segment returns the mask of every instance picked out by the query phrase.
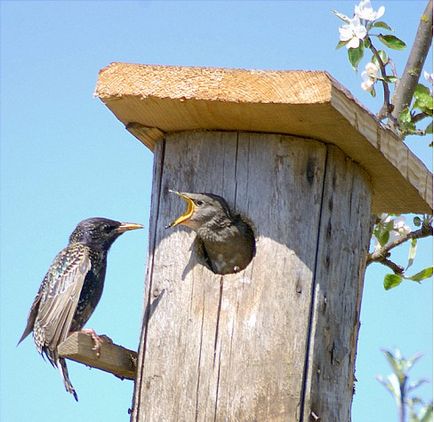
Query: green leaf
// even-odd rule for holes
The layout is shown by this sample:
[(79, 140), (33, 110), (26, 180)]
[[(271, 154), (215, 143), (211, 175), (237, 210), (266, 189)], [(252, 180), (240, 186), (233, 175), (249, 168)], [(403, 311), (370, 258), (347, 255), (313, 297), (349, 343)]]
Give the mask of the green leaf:
[(432, 422), (433, 418), (433, 405), (434, 404), (430, 403), (425, 408), (421, 409), (419, 416), (420, 418), (420, 422)]
[(428, 87), (422, 84), (418, 83), (415, 89), (414, 95), (417, 96), (425, 95), (432, 96)]
[(351, 64), (354, 70), (357, 70), (358, 65), (362, 59), (363, 57), (364, 51), (364, 47), (362, 42), (360, 42), (359, 47), (355, 48), (349, 48), (348, 51), (348, 57)]
[(412, 239), (411, 239), (409, 252), (408, 259), (408, 264), (406, 270), (412, 265), (416, 256), (417, 246), (417, 240), (418, 239), (414, 238)]
[(409, 277), (405, 277), (406, 279), (414, 281), (419, 282), (430, 277), (432, 277), (433, 271), (433, 267), (428, 267), (414, 275)]
[(350, 23), (351, 19), (347, 16), (335, 10), (332, 10), (332, 11), (338, 18), (347, 23)]
[(391, 27), (386, 23), (382, 21), (378, 21), (374, 23), (373, 23), (372, 27), (375, 28), (383, 28), (388, 30), (393, 31)]
[(339, 49), (346, 45), (349, 41), (339, 41), (337, 45), (336, 44), (336, 49)]
[(431, 123), (426, 127), (425, 132), (427, 134), (432, 134), (433, 132), (433, 123), (431, 120)]
[(374, 230), (374, 235), (377, 239), (379, 243), (382, 247), (387, 244), (388, 240), (389, 240), (390, 234), (388, 230), (385, 230), (381, 228), (376, 229), (378, 230)]
[(406, 45), (403, 41), (396, 37), (392, 35), (387, 35), (379, 34), (378, 37), (381, 42), (391, 49), (400, 50), (405, 49)]
[(416, 227), (420, 227), (422, 223), (422, 221), (420, 217), (416, 216), (415, 218), (414, 216), (413, 223)]
[(400, 355), (396, 354), (398, 356), (396, 356), (391, 352), (387, 350), (382, 350), (383, 354), (384, 352), (385, 357), (392, 369), (394, 373), (398, 373), (398, 375), (401, 371), (401, 369), (399, 365)]
[(412, 119), (412, 117), (409, 109), (407, 108), (409, 107), (405, 107), (401, 112), (399, 116), (399, 121), (402, 123), (410, 123)]
[(398, 286), (402, 282), (403, 278), (401, 275), (395, 274), (387, 274), (384, 278), (384, 280), (383, 285), (385, 290), (389, 290), (393, 288)]
[(397, 403), (400, 402), (401, 392), (399, 374), (398, 376), (395, 372), (394, 374), (389, 374), (387, 378), (389, 382), (392, 389), (391, 391), (396, 400)]
[(398, 121), (399, 121), (400, 130), (404, 133), (408, 134), (413, 133), (416, 131), (416, 127), (415, 123), (412, 119), (412, 116), (410, 110), (406, 107), (405, 107), (400, 114), (399, 117)]
[[(379, 49), (378, 54), (380, 57), (383, 65), (385, 65), (388, 61), (389, 59), (387, 54), (384, 50), (380, 50)], [(377, 55), (374, 54), (372, 57), (371, 62), (372, 62), (378, 66), (379, 66), (379, 62), (377, 58)]]
[[(398, 391), (396, 388), (396, 384), (397, 384), (395, 380), (396, 378), (397, 379), (395, 375), (392, 374), (386, 379), (379, 375), (376, 377), (377, 381), (381, 383), (392, 395), (393, 397), (397, 397), (397, 394), (399, 394), (399, 383), (398, 386)], [(394, 379), (390, 379), (392, 376)]]
[(375, 98), (376, 96), (376, 92), (374, 87), (373, 86), (369, 92), (371, 96)]
[(432, 115), (433, 105), (433, 98), (429, 88), (421, 84), (417, 84), (414, 94), (415, 101), (413, 107), (414, 108), (418, 108), (422, 111), (429, 115)]
[(389, 83), (397, 83), (395, 82), (399, 79), (397, 77), (390, 75), (391, 76), (387, 76), (383, 78), (383, 80)]

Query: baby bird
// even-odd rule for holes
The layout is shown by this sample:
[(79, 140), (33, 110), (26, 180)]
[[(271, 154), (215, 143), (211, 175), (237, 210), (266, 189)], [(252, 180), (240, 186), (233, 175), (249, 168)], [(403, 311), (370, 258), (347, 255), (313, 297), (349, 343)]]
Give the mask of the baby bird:
[(186, 212), (173, 221), (167, 228), (182, 225), (186, 226), (195, 231), (202, 242), (207, 259), (213, 272), (220, 274), (229, 274), (243, 270), (250, 262), (255, 252), (255, 241), (253, 232), (249, 225), (244, 222), (240, 216), (232, 213), (226, 201), (220, 196), (209, 193), (196, 193), (178, 192), (169, 190), (182, 198), (187, 204)]

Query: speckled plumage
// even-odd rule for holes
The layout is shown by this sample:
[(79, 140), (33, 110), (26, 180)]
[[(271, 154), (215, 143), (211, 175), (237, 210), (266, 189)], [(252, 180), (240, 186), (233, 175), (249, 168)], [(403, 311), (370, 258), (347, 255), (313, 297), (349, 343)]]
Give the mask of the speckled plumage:
[(93, 218), (81, 221), (70, 236), (69, 243), (55, 258), (42, 282), (31, 308), (26, 327), (20, 339), (19, 343), (32, 332), (37, 349), (42, 355), (47, 357), (51, 364), (60, 368), (66, 390), (77, 400), (77, 395), (70, 381), (65, 360), (57, 355), (57, 347), (71, 332), (81, 330), (92, 314), (102, 295), (106, 270), (107, 254), (112, 244), (123, 232), (143, 227), (137, 224), (123, 223), (103, 218)]

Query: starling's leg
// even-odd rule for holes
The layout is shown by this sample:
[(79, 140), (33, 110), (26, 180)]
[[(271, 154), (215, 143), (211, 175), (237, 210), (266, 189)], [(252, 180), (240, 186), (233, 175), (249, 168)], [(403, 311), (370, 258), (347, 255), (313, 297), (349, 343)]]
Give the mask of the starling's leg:
[(95, 331), (92, 329), (82, 329), (81, 332), (85, 334), (90, 334), (94, 343), (94, 347), (91, 349), (96, 351), (96, 354), (98, 358), (100, 356), (100, 352), (101, 346), (104, 342), (112, 343), (112, 341), (108, 336), (104, 335), (97, 335)]

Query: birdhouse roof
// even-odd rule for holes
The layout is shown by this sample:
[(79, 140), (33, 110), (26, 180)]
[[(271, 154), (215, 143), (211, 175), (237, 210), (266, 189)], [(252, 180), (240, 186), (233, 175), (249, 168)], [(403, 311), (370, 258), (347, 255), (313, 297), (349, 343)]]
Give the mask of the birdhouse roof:
[(100, 71), (95, 93), (136, 138), (153, 151), (154, 146), (166, 133), (189, 130), (222, 130), (276, 133), (294, 135), (336, 145), (348, 156), (363, 167), (371, 177), (373, 189), (373, 212), (413, 213), (432, 213), (432, 174), (426, 167), (393, 132), (387, 129), (342, 86), (325, 71), (272, 71), (170, 66), (141, 65), (121, 63), (113, 63)]

